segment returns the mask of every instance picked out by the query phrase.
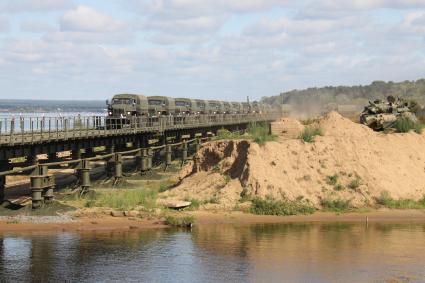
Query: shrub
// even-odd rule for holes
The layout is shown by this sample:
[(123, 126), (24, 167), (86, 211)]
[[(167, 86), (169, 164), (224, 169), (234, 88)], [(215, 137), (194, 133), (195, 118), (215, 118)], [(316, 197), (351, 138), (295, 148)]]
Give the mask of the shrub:
[(401, 117), (397, 119), (395, 125), (396, 132), (401, 133), (406, 133), (417, 128), (414, 122), (410, 119), (406, 117)]
[(425, 125), (421, 123), (417, 123), (415, 126), (415, 127), (414, 131), (419, 134), (422, 134), (423, 130), (425, 127)]
[(252, 123), (248, 126), (248, 127), (247, 131), (250, 137), (257, 143), (261, 145), (268, 141), (272, 141), (276, 139), (276, 136), (272, 135), (269, 133), (269, 129), (267, 125)]
[(340, 184), (336, 184), (334, 187), (334, 190), (339, 191), (341, 191), (345, 189), (345, 187), (344, 186)]
[(348, 184), (348, 188), (353, 189), (351, 190), (356, 190), (361, 184), (361, 180), (358, 178), (357, 178), (353, 180)]
[(252, 205), (250, 211), (251, 213), (261, 215), (288, 215), (307, 214), (311, 214), (315, 212), (315, 208), (306, 202), (301, 200), (293, 201), (283, 200), (285, 201), (279, 201), (271, 199), (264, 199), (256, 198), (252, 200)]
[(335, 200), (327, 199), (323, 199), (321, 202), (321, 204), (324, 209), (324, 210), (336, 212), (343, 212), (348, 211), (352, 208), (351, 206), (351, 202), (350, 200), (334, 199)]
[(201, 203), (202, 202), (197, 199), (185, 199), (185, 201), (187, 201), (191, 202), (191, 205), (190, 206), (185, 209), (187, 210), (194, 210), (199, 208), (201, 204)]
[(308, 143), (314, 142), (316, 136), (321, 136), (323, 135), (323, 131), (319, 126), (315, 125), (311, 126), (306, 126), (303, 131), (300, 135), (299, 138), (305, 142), (310, 142)]
[(326, 183), (329, 185), (335, 186), (337, 184), (338, 180), (338, 176), (339, 175), (335, 174), (331, 176), (327, 176), (326, 179)]
[(168, 226), (169, 225), (177, 227), (188, 227), (193, 226), (191, 225), (195, 223), (195, 218), (192, 216), (174, 217), (176, 216), (167, 216), (165, 220), (165, 222)]
[(380, 196), (376, 199), (376, 203), (385, 207), (395, 209), (421, 209), (425, 208), (425, 195), (419, 200), (418, 201), (411, 199), (402, 199), (396, 200), (392, 198), (389, 192), (385, 191), (381, 192)]

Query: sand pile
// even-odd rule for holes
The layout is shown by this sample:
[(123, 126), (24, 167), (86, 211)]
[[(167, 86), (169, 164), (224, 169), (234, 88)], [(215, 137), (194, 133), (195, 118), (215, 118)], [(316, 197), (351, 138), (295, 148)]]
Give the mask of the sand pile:
[(309, 200), (319, 208), (322, 199), (341, 199), (350, 200), (354, 206), (363, 206), (375, 202), (375, 198), (380, 196), (381, 192), (387, 191), (395, 198), (421, 198), (425, 191), (425, 135), (420, 135), (413, 132), (405, 134), (389, 134), (377, 133), (366, 127), (352, 122), (333, 111), (321, 119), (318, 123), (324, 130), (324, 136), (316, 137), (315, 143), (306, 143), (298, 139), (284, 140), (270, 142), (263, 146), (247, 141), (218, 141), (209, 143), (198, 152), (194, 160), (182, 171), (180, 184), (175, 188), (167, 192), (164, 197), (179, 199), (198, 199), (215, 206), (233, 207), (243, 195), (247, 195), (262, 197), (271, 196), (277, 199), (285, 198), (293, 200), (301, 197)]

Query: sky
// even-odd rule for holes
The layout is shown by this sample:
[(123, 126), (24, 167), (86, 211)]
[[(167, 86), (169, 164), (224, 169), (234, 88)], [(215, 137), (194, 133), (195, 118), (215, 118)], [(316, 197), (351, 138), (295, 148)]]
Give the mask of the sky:
[(0, 99), (107, 99), (117, 93), (129, 93), (243, 101), (248, 96), (252, 100), (290, 90), (331, 85), (364, 85), (376, 80), (394, 81), (413, 80), (425, 77), (425, 0), (228, 0), (0, 0)]

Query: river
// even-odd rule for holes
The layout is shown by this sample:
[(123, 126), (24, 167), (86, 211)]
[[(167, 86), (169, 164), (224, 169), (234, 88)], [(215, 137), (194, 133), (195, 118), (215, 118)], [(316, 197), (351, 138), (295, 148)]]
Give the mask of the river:
[(425, 282), (425, 224), (383, 224), (343, 223), (294, 223), (288, 224), (243, 225), (201, 225), (190, 230), (160, 229), (140, 231), (43, 234), (7, 234), (0, 236), (0, 282), (197, 282), (399, 282)]

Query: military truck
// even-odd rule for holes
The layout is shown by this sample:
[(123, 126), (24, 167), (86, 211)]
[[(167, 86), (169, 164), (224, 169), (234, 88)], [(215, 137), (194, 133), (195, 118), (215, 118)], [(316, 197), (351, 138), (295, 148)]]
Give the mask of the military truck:
[(398, 119), (403, 118), (411, 119), (410, 120), (415, 123), (417, 122), (417, 118), (411, 108), (412, 104), (401, 98), (396, 98), (389, 96), (386, 101), (381, 100), (379, 99), (372, 102), (369, 101), (369, 105), (365, 107), (360, 117), (360, 123), (368, 126), (374, 130), (379, 131), (387, 129), (394, 128), (396, 123)]
[(148, 108), (149, 116), (154, 117), (164, 115), (173, 115), (177, 112), (176, 111), (175, 99), (170, 97), (162, 96), (149, 96), (147, 97), (148, 101)]
[(223, 102), (215, 100), (210, 100), (208, 101), (207, 102), (207, 109), (206, 109), (207, 114), (223, 114), (224, 109)]
[(138, 94), (118, 94), (114, 95), (110, 103), (107, 100), (108, 116), (110, 117), (123, 118), (127, 118), (133, 116), (144, 116), (148, 115), (148, 100), (146, 96)]
[(233, 114), (242, 114), (243, 112), (243, 108), (242, 103), (238, 102), (231, 102), (233, 111)]

